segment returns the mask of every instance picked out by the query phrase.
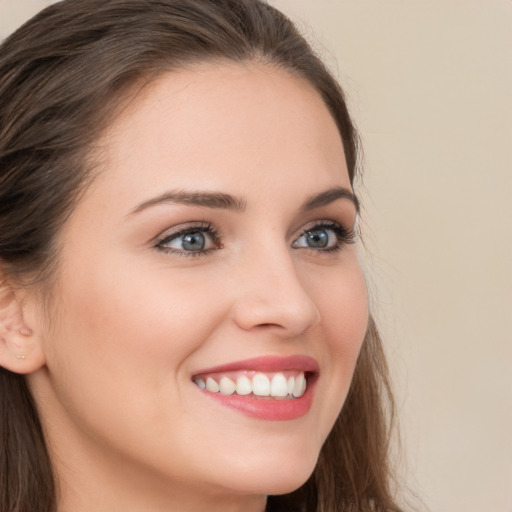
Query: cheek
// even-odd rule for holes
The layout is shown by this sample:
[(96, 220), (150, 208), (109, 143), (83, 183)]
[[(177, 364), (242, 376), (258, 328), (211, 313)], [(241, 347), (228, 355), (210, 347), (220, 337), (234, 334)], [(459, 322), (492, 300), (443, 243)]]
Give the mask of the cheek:
[(325, 306), (326, 324), (329, 334), (330, 345), (334, 356), (348, 365), (354, 366), (366, 332), (368, 321), (368, 302), (365, 283), (361, 271), (350, 275), (343, 283), (338, 291), (326, 295), (324, 299), (326, 302)]
[[(70, 400), (77, 402), (77, 396), (85, 405), (87, 397), (97, 407), (106, 408), (105, 414), (114, 407), (121, 416), (122, 403), (126, 411), (130, 409), (151, 414), (160, 409), (156, 402), (163, 393), (180, 386), (180, 377), (184, 371), (184, 363), (190, 355), (200, 348), (222, 317), (222, 306), (212, 293), (202, 293), (186, 279), (166, 279), (166, 272), (140, 269), (134, 269), (132, 265), (117, 260), (117, 266), (98, 261), (96, 266), (82, 267), (81, 275), (61, 280), (60, 294), (62, 301), (49, 349), (48, 365), (56, 387), (68, 405)], [(178, 401), (176, 392), (169, 394)], [(105, 398), (97, 401), (98, 395)]]
[(323, 327), (325, 330), (331, 354), (335, 357), (335, 362), (344, 362), (347, 366), (354, 365), (367, 329), (368, 317), (368, 299), (364, 275), (355, 257), (351, 258), (344, 267), (331, 278), (329, 285), (318, 291), (316, 302), (321, 315)]
[(368, 303), (365, 280), (357, 261), (344, 267), (331, 282), (329, 288), (318, 295), (317, 303), (322, 319), (322, 331), (327, 347), (323, 367), (327, 369), (319, 381), (319, 389), (324, 397), (327, 405), (318, 413), (322, 418), (320, 424), (326, 427), (321, 431), (322, 443), (328, 434), (342, 407), (350, 387), (355, 367), (367, 329), (368, 321)]
[[(169, 272), (140, 269), (136, 271), (128, 264), (109, 265), (97, 260), (97, 266), (82, 267), (81, 275), (67, 278), (64, 268), (58, 293), (62, 300), (58, 309), (58, 322), (54, 322), (48, 345), (47, 361), (50, 389), (46, 395), (47, 417), (59, 425), (58, 432), (86, 431), (91, 439), (100, 439), (119, 453), (127, 453), (135, 460), (153, 460), (163, 468), (171, 465), (169, 454), (174, 452), (173, 444), (177, 439), (186, 452), (184, 432), (195, 432), (196, 425), (189, 423), (190, 409), (185, 399), (187, 379), (183, 379), (190, 355), (199, 350), (222, 319), (224, 304), (210, 289), (198, 294), (198, 282), (192, 286), (188, 277), (165, 279)], [(139, 440), (141, 432), (153, 433), (146, 440)], [(162, 439), (165, 446), (155, 447), (153, 439)]]
[(133, 352), (140, 352), (146, 354), (172, 355), (178, 364), (180, 356), (197, 348), (217, 321), (216, 309), (220, 308), (218, 301), (211, 300), (215, 295), (211, 293), (198, 293), (198, 288), (185, 278), (177, 280), (175, 274), (166, 279), (166, 271), (147, 271), (127, 265), (123, 268), (118, 267), (100, 265), (88, 273), (83, 273), (62, 291), (64, 306), (60, 314), (69, 336), (85, 338), (87, 349), (107, 353), (111, 351), (117, 357), (123, 357)]

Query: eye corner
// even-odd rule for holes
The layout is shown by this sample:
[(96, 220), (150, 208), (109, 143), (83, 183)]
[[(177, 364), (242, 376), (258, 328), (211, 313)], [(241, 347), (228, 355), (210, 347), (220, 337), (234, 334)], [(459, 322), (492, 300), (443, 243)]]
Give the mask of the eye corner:
[[(340, 222), (326, 219), (307, 224), (305, 227), (301, 228), (292, 244), (292, 248), (310, 250), (319, 253), (326, 254), (341, 251), (345, 245), (352, 245), (356, 243), (358, 236), (356, 226), (348, 229), (341, 224)], [(300, 242), (304, 237), (304, 242)], [(313, 234), (316, 230), (317, 234)]]
[[(205, 255), (224, 247), (217, 231), (209, 222), (193, 222), (176, 226), (165, 231), (156, 237), (152, 245), (158, 251), (163, 253), (185, 257), (197, 257)], [(183, 240), (174, 247), (170, 244), (188, 235), (196, 235), (201, 234), (202, 242), (201, 246), (195, 247), (184, 247), (185, 241)], [(191, 240), (188, 240), (189, 245), (195, 243)], [(211, 245), (211, 247), (204, 247), (207, 245)]]

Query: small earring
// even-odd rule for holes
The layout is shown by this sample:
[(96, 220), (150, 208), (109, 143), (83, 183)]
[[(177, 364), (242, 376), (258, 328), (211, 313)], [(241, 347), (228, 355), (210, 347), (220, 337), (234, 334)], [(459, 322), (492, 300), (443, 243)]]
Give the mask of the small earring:
[(16, 357), (18, 360), (23, 360), (25, 359), (25, 355), (18, 354)]
[(32, 335), (33, 331), (29, 328), (28, 327), (24, 327), (24, 328), (19, 329), (19, 333), (23, 336), (27, 336), (27, 337)]

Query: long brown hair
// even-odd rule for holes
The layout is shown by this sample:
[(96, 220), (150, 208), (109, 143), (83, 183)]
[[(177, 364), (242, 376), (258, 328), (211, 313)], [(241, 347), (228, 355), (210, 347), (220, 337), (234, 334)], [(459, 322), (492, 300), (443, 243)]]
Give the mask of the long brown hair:
[[(121, 102), (136, 85), (147, 83), (160, 74), (196, 62), (229, 60), (235, 62), (258, 61), (281, 67), (309, 81), (320, 94), (336, 122), (342, 139), (351, 183), (357, 171), (358, 140), (341, 88), (287, 17), (261, 0), (65, 0), (42, 11), (6, 40), (0, 48), (0, 269), (5, 278), (19, 283), (34, 282), (48, 291), (53, 273), (58, 264), (57, 234), (94, 172), (87, 157), (103, 130), (110, 124)], [(388, 463), (389, 418), (392, 402), (381, 341), (374, 323), (371, 319), (346, 403), (321, 452), (316, 469), (308, 481), (295, 493), (269, 497), (267, 511), (350, 512), (387, 512), (399, 510), (390, 490), (391, 474)], [(51, 464), (37, 412), (24, 378), (0, 367), (0, 511), (13, 512), (53, 512), (58, 506)]]

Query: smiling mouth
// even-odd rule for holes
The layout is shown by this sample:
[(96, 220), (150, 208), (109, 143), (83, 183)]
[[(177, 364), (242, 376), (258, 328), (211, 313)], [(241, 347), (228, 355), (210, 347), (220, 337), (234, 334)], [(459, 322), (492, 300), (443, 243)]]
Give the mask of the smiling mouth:
[(194, 386), (207, 396), (226, 406), (234, 408), (248, 415), (264, 419), (291, 419), (299, 417), (307, 413), (312, 403), (320, 370), (318, 362), (312, 357), (304, 355), (292, 355), (286, 356), (269, 355), (233, 362), (200, 370), (190, 377)]
[(278, 372), (262, 372), (251, 370), (238, 370), (240, 371), (209, 374), (201, 374), (194, 377), (193, 381), (198, 387), (211, 393), (217, 393), (226, 396), (232, 395), (251, 396), (251, 397), (281, 400), (286, 399), (290, 400), (302, 397), (307, 389), (307, 384), (312, 373), (298, 370), (289, 370)]

